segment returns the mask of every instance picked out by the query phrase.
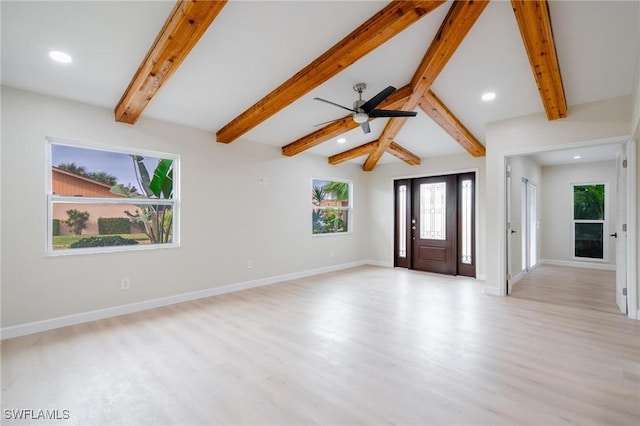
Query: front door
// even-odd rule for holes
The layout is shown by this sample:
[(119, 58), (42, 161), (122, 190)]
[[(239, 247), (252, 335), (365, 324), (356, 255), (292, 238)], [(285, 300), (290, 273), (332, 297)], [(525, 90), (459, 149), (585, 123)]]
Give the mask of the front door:
[(399, 180), (395, 181), (396, 205), (395, 266), (451, 275), (475, 276), (475, 173), (460, 174)]
[(424, 271), (455, 275), (456, 248), (456, 201), (451, 191), (455, 186), (455, 176), (442, 176), (423, 178), (414, 180), (413, 187), (412, 238), (413, 268)]

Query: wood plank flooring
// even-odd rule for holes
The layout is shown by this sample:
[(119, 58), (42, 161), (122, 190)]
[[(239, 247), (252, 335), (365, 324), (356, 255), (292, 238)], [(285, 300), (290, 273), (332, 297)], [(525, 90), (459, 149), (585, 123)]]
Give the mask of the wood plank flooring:
[(515, 284), (512, 290), (512, 296), (525, 299), (574, 307), (578, 308), (591, 309), (622, 315), (616, 304), (616, 272), (612, 271), (551, 265), (541, 265), (531, 271)]
[[(619, 315), (516, 298), (503, 298), (483, 295), (482, 282), (400, 269), (365, 266), (8, 340), (2, 342), (2, 424), (119, 425), (209, 424), (232, 425), (376, 425), (381, 424), (460, 425), (637, 425), (640, 417), (640, 322)], [(69, 420), (27, 421), (7, 418), (7, 409), (69, 410)]]

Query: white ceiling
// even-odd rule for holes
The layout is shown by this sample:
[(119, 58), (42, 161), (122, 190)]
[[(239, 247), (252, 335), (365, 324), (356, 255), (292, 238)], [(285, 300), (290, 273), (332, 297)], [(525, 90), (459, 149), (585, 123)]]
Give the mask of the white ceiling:
[[(212, 134), (317, 57), (387, 4), (379, 1), (230, 1), (177, 71), (151, 102), (143, 115), (209, 130)], [(2, 84), (110, 108), (114, 108), (174, 5), (173, 1), (104, 1), (31, 2), (2, 0)], [(487, 122), (544, 111), (509, 1), (492, 1), (431, 88), (480, 141), (484, 143)], [(550, 12), (568, 106), (632, 93), (640, 37), (638, 1), (551, 1)], [(315, 124), (344, 116), (344, 111), (312, 99), (317, 96), (348, 106), (358, 97), (351, 87), (361, 81), (369, 85), (364, 97), (369, 98), (390, 84), (398, 88), (408, 83), (451, 5), (445, 4), (319, 87), (244, 135), (237, 143), (264, 143), (281, 147), (317, 129)], [(420, 111), (417, 118), (409, 119), (395, 141), (421, 157), (464, 152), (458, 144)], [(358, 128), (344, 135), (348, 141), (340, 146), (332, 140), (308, 151), (325, 157), (376, 139), (384, 127), (385, 119), (371, 122), (372, 134), (364, 135)], [(51, 48), (66, 51), (75, 59), (70, 65), (52, 63), (46, 54)], [(490, 103), (481, 102), (480, 95), (488, 89), (497, 92), (497, 99)], [(381, 162), (400, 161), (386, 153)]]
[(541, 166), (553, 166), (585, 163), (601, 161), (614, 160), (622, 148), (620, 144), (604, 144), (602, 145), (577, 147), (575, 148), (561, 150), (547, 151), (529, 155), (529, 157), (535, 161)]

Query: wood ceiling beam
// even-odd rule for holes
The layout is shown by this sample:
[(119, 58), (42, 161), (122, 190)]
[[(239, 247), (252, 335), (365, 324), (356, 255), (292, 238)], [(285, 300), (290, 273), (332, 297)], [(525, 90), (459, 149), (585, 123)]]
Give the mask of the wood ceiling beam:
[(367, 21), (315, 60), (230, 122), (217, 132), (217, 142), (230, 143), (324, 82), (352, 64), (442, 4), (444, 0), (432, 1), (393, 1)]
[[(282, 148), (282, 154), (286, 156), (292, 156), (298, 154), (349, 131), (360, 126), (360, 125), (353, 120), (351, 114), (339, 120), (332, 123), (283, 147)], [(408, 85), (399, 89), (394, 92), (377, 107), (380, 109), (396, 109), (402, 107), (412, 92), (412, 88)]]
[(157, 37), (120, 100), (114, 110), (116, 121), (134, 124), (155, 95), (180, 65), (225, 5), (228, 0), (205, 1), (184, 0), (177, 2)]
[(338, 154), (332, 156), (328, 158), (328, 163), (332, 165), (336, 165), (349, 160), (371, 153), (378, 145), (378, 141), (377, 140), (348, 150)]
[(387, 150), (387, 152), (404, 161), (410, 165), (418, 165), (422, 163), (420, 157), (408, 150), (392, 141)]
[(474, 136), (432, 91), (428, 90), (419, 103), (420, 108), (463, 147), (465, 150), (475, 157), (481, 157), (486, 155), (485, 146), (477, 140)]
[[(424, 95), (429, 89), (487, 5), (488, 1), (455, 1), (449, 10), (438, 32), (430, 45), (411, 82), (413, 92), (402, 108), (404, 110), (414, 110)], [(371, 171), (388, 148), (406, 121), (406, 118), (391, 118), (379, 139), (379, 145), (369, 156), (362, 167), (366, 171)]]
[(567, 116), (567, 106), (560, 69), (553, 34), (548, 4), (546, 0), (512, 0), (512, 5), (529, 60), (544, 107), (548, 120), (563, 118)]
[[(378, 146), (379, 142), (376, 140), (329, 157), (328, 162), (332, 165), (336, 165), (346, 161), (351, 160), (370, 153)], [(422, 162), (418, 156), (394, 142), (392, 142), (388, 148), (388, 152), (411, 165), (418, 165)]]

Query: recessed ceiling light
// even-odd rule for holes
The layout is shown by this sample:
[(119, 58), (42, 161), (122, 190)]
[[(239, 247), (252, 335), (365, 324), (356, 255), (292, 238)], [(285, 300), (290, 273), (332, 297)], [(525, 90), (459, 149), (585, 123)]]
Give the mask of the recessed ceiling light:
[(496, 98), (496, 94), (493, 92), (485, 92), (481, 97), (483, 101), (490, 101), (495, 99)]
[(581, 159), (581, 156), (580, 155), (576, 155), (572, 157), (574, 158), (572, 159), (577, 159), (575, 160), (580, 159)]
[(337, 143), (342, 144), (346, 142), (346, 139), (344, 138), (338, 138), (337, 141)]
[(53, 60), (57, 62), (66, 64), (72, 62), (72, 57), (68, 54), (64, 52), (55, 50), (53, 50), (49, 52), (49, 57)]

